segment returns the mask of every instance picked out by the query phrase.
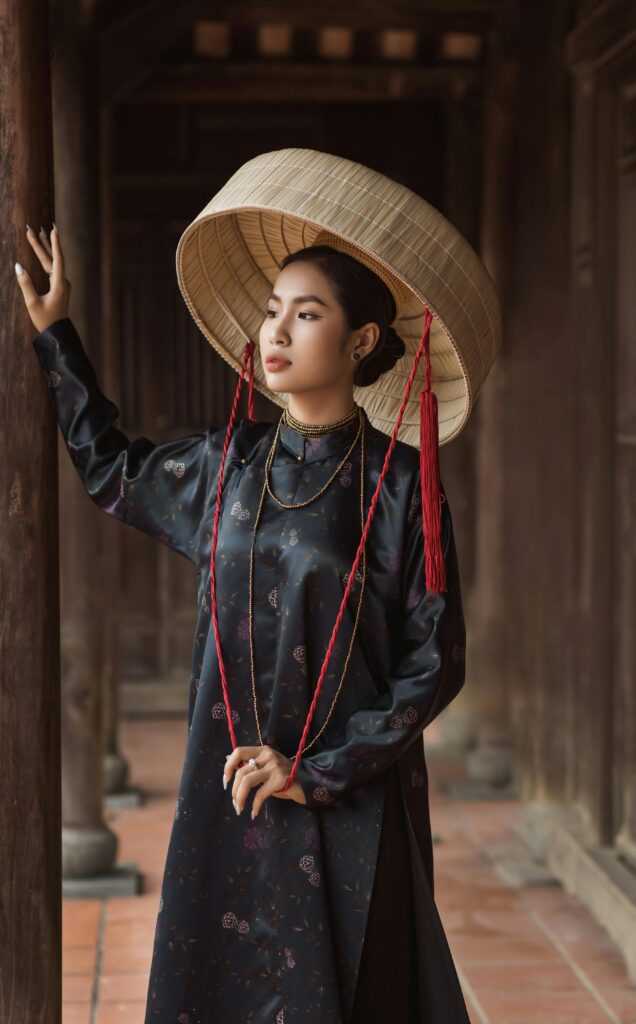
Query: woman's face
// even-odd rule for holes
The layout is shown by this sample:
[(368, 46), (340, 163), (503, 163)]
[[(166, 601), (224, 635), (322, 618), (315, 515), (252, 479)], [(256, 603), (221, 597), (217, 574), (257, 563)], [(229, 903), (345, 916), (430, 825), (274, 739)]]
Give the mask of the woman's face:
[[(351, 388), (356, 365), (351, 354), (354, 349), (359, 350), (361, 359), (368, 350), (359, 331), (349, 332), (344, 310), (337, 300), (329, 281), (317, 266), (305, 261), (298, 261), (283, 269), (277, 277), (264, 311), (264, 319), (259, 332), (259, 348), (267, 385), (271, 390), (292, 393), (342, 386), (344, 380)], [(268, 367), (267, 359), (274, 356), (287, 360), (286, 364), (279, 368)]]

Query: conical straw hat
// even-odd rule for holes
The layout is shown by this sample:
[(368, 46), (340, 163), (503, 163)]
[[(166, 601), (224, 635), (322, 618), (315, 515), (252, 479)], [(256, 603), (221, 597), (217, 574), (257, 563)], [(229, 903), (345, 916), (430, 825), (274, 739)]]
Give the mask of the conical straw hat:
[[(354, 401), (364, 408), (372, 425), (390, 436), (402, 401), (405, 383), (422, 333), (425, 304), (434, 315), (430, 336), (431, 382), (438, 401), (439, 445), (446, 443), (461, 432), (501, 345), (501, 314), (496, 288), (483, 263), (461, 233), (429, 203), (408, 188), (359, 163), (311, 149), (287, 148), (261, 154), (241, 166), (182, 233), (175, 256), (179, 287), (196, 324), (220, 355), (240, 374), (243, 349), (247, 340), (255, 341), (254, 386), (283, 408), (289, 395), (268, 389), (257, 343), (267, 299), (285, 256), (307, 246), (326, 242), (358, 258), (383, 279), (394, 295), (398, 312), (392, 324), (405, 343), (405, 354), (371, 386), (354, 387)], [(418, 393), (425, 367), (418, 370), (397, 438), (418, 448), (420, 443)]]

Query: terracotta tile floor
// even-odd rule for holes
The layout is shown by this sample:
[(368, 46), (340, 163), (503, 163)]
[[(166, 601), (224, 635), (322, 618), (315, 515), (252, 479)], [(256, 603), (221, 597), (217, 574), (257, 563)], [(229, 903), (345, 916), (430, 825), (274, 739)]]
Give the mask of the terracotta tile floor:
[[(487, 802), (448, 801), (436, 788), (436, 782), (450, 767), (430, 757), (431, 815), (435, 837), (436, 899), (474, 1024), (636, 1024), (636, 986), (629, 980), (620, 953), (580, 902), (556, 885), (510, 889), (499, 878), (484, 850), (485, 844), (512, 839), (511, 828), (520, 807), (515, 801)], [(143, 789), (146, 799), (142, 808), (107, 812), (107, 821), (120, 837), (119, 861), (135, 861), (144, 875), (144, 895), (129, 899), (65, 901), (63, 911), (63, 1024), (143, 1024), (147, 981), (159, 891), (185, 740), (185, 725), (182, 721), (123, 722), (121, 732), (122, 751), (130, 761), (132, 782)], [(435, 743), (435, 724), (426, 731), (427, 747)]]

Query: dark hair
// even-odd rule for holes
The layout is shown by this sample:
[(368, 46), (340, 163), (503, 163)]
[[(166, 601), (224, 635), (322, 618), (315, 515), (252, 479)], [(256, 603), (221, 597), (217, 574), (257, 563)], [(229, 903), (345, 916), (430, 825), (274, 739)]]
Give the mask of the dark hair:
[(357, 365), (353, 380), (355, 386), (367, 386), (372, 384), (385, 372), (392, 368), (405, 351), (404, 342), (390, 324), (396, 314), (395, 302), (391, 292), (379, 276), (355, 258), (328, 245), (309, 246), (290, 254), (283, 259), (280, 270), (297, 260), (316, 263), (330, 282), (343, 309), (351, 331), (369, 322), (376, 322), (380, 329), (380, 335), (374, 349)]

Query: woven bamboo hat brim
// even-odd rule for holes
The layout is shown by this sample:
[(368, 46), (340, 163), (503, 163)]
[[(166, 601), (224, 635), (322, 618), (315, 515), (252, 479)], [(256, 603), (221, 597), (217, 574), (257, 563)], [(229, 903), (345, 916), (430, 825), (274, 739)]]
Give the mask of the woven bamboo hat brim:
[[(254, 340), (254, 386), (281, 407), (286, 407), (289, 395), (268, 389), (258, 349), (258, 336), (269, 294), (285, 256), (307, 246), (326, 242), (353, 255), (381, 277), (395, 296), (397, 313), (392, 325), (405, 343), (406, 354), (373, 385), (354, 388), (354, 401), (364, 408), (372, 425), (390, 436), (403, 398), (404, 386), (422, 333), (425, 303), (434, 315), (430, 336), (431, 383), (438, 400), (439, 444), (447, 443), (462, 430), (501, 345), (501, 313), (495, 285), (482, 262), (461, 233), (436, 209), (410, 189), (361, 164), (312, 149), (289, 148), (263, 153), (242, 165), (183, 232), (175, 254), (179, 288), (196, 323), (212, 346), (239, 373), (246, 340)], [(419, 448), (420, 428), (418, 397), (425, 371), (421, 360), (397, 438)]]

